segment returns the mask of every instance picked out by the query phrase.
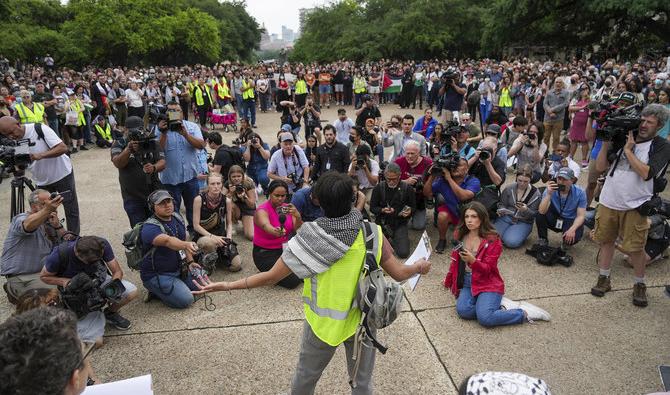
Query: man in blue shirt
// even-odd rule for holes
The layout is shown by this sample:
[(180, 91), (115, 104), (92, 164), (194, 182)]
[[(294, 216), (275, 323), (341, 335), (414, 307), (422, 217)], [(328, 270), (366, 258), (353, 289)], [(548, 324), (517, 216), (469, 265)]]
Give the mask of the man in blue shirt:
[(193, 202), (199, 191), (198, 181), (197, 177), (201, 172), (199, 161), (199, 152), (206, 147), (199, 125), (184, 119), (180, 105), (176, 101), (167, 104), (168, 119), (181, 119), (178, 130), (174, 131), (168, 126), (168, 122), (162, 120), (157, 124), (161, 135), (157, 137), (161, 148), (165, 153), (166, 167), (160, 174), (160, 180), (166, 189), (172, 196), (174, 200), (175, 210), (179, 212), (182, 196), (186, 209), (186, 216), (189, 225), (187, 229), (192, 230), (192, 224)]
[(435, 171), (435, 164), (431, 167), (428, 179), (424, 182), (424, 196), (429, 198), (436, 195), (436, 210), (438, 213), (437, 220), (439, 239), (438, 243), (435, 249), (435, 253), (443, 253), (446, 247), (446, 236), (449, 225), (452, 224), (456, 225), (459, 221), (459, 204), (467, 201), (473, 199), (480, 190), (480, 182), (476, 177), (468, 175), (468, 163), (466, 159), (461, 157), (458, 165), (455, 169), (450, 170), (445, 167), (440, 169), (441, 173)]
[(303, 222), (310, 222), (324, 216), (323, 209), (320, 207), (318, 199), (312, 192), (312, 187), (306, 187), (297, 191), (293, 196), (291, 202), (294, 205), (301, 215)]
[(574, 184), (575, 179), (573, 170), (567, 167), (559, 169), (556, 180), (549, 181), (538, 210), (539, 215), (535, 216), (539, 238), (538, 243), (544, 245), (548, 245), (548, 229), (562, 233), (562, 246), (572, 246), (582, 239), (586, 209), (586, 195), (584, 190)]

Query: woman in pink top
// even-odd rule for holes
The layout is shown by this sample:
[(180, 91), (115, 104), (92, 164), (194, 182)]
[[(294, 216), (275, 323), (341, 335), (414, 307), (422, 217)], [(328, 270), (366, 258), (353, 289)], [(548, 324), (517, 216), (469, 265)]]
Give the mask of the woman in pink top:
[[(288, 242), (291, 235), (295, 233), (302, 223), (300, 214), (293, 204), (284, 204), (288, 193), (288, 186), (284, 181), (274, 180), (268, 187), (269, 199), (257, 207), (254, 217), (253, 260), (259, 271), (264, 272), (269, 271), (281, 256), (283, 251), (283, 244)], [(290, 289), (297, 287), (302, 281), (292, 274), (277, 283), (281, 286)], [(283, 225), (280, 218), (285, 218)]]
[(589, 85), (585, 84), (580, 87), (578, 101), (569, 107), (569, 112), (573, 114), (572, 124), (569, 133), (569, 139), (571, 143), (570, 152), (570, 156), (574, 161), (577, 146), (581, 144), (582, 150), (582, 167), (587, 167), (588, 165), (589, 142), (587, 138), (586, 129), (589, 125), (589, 112), (588, 105), (590, 102), (590, 90)]

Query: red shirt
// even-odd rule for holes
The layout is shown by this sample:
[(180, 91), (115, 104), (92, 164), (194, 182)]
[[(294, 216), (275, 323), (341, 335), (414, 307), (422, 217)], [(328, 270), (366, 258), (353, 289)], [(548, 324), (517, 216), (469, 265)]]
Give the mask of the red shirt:
[[(496, 235), (492, 235), (480, 244), (479, 249), (475, 255), (477, 259), (471, 264), (472, 276), (471, 289), (473, 297), (483, 292), (492, 292), (504, 294), (504, 282), (500, 274), (497, 266), (502, 250), (502, 243), (500, 238)], [(460, 291), (457, 286), (460, 255), (457, 251), (452, 251), (449, 271), (444, 280), (443, 284), (446, 288), (450, 288), (455, 297), (458, 297)]]
[(423, 177), (425, 173), (430, 167), (432, 164), (432, 160), (428, 157), (422, 157), (422, 160), (416, 167), (412, 168), (405, 157), (403, 156), (396, 159), (395, 162), (399, 166), (401, 171), (400, 178), (402, 180), (408, 179), (410, 177), (416, 175)]

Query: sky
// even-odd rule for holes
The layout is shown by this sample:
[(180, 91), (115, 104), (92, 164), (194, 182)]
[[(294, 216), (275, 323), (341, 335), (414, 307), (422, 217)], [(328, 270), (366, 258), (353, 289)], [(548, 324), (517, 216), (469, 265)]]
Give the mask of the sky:
[(330, 4), (330, 0), (246, 0), (246, 8), (248, 13), (255, 18), (261, 27), (264, 22), (269, 34), (277, 33), (281, 39), (281, 26), (285, 25), (297, 33), (299, 29), (299, 15), (298, 10), (301, 8), (308, 8)]

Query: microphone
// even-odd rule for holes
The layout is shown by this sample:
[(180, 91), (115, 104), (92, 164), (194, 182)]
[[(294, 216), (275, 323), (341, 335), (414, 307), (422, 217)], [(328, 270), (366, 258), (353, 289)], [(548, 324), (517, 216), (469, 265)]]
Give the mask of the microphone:
[(280, 223), (280, 227), (281, 231), (284, 231), (284, 227), (287, 217), (286, 219), (286, 214), (282, 213), (280, 213), (278, 217)]

